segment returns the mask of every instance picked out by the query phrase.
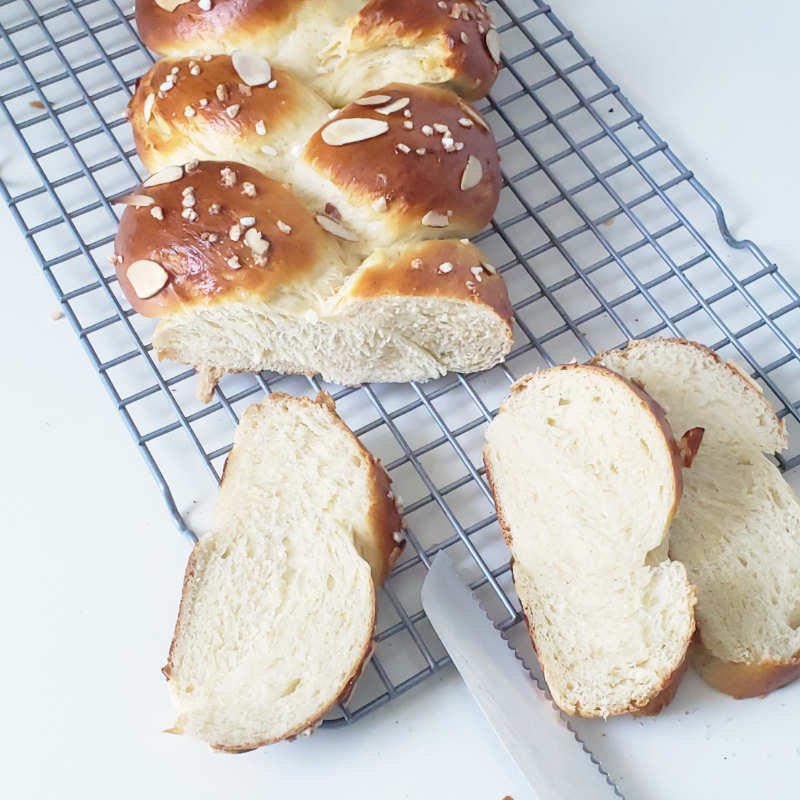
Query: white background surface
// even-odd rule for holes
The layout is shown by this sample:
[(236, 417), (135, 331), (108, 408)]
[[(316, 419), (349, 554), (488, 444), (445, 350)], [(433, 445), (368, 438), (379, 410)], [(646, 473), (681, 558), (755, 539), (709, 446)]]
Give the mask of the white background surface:
[[(0, 601), (3, 612), (4, 655), (0, 668), (4, 691), (0, 795), (11, 798), (271, 797), (426, 798), (528, 798), (530, 793), (451, 671), (356, 725), (238, 757), (213, 754), (200, 745), (159, 732), (171, 723), (171, 709), (159, 669), (166, 655), (188, 545), (173, 529), (151, 477), (66, 323), (49, 318), (56, 303), (5, 210), (0, 223), (7, 277), (0, 298), (0, 336), (4, 357), (0, 417), (4, 423), (0, 502), (4, 549)], [(553, 6), (649, 120), (722, 201), (735, 234), (753, 237), (796, 284), (800, 284), (800, 262), (796, 256), (798, 159), (796, 88), (800, 83), (795, 52), (800, 6), (784, 2), (641, 3), (636, 0), (554, 0)], [(800, 684), (760, 701), (737, 702), (715, 695), (707, 708), (694, 701), (708, 695), (691, 676), (667, 716), (647, 722), (616, 721), (605, 734), (592, 733), (620, 773), (628, 798), (789, 797), (795, 792), (800, 760), (800, 735), (797, 731)], [(694, 738), (682, 737), (681, 726), (693, 726)]]

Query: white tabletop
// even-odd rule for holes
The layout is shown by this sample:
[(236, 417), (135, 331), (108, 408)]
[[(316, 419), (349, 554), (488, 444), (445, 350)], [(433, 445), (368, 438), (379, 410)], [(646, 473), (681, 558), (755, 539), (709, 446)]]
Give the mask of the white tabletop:
[[(168, 647), (188, 545), (174, 530), (154, 483), (66, 322), (50, 319), (57, 304), (5, 209), (1, 210), (0, 227), (8, 277), (0, 297), (0, 333), (5, 361), (0, 416), (5, 422), (0, 505), (5, 551), (0, 590), (6, 643), (0, 673), (4, 687), (2, 796), (17, 798), (267, 797), (450, 798), (500, 800), (506, 793), (519, 800), (532, 795), (451, 670), (355, 725), (237, 757), (211, 753), (203, 745), (161, 733), (173, 719), (160, 669)], [(796, 284), (800, 284), (795, 186), (800, 180), (796, 88), (800, 81), (794, 53), (800, 10), (796, 4), (719, 3), (553, 0), (553, 6), (654, 126), (723, 201), (734, 232), (754, 238)], [(788, 781), (800, 768), (800, 745), (796, 723), (800, 683), (761, 700), (739, 702), (707, 692), (691, 674), (668, 715), (648, 721), (621, 720), (588, 732), (630, 799), (788, 796)]]

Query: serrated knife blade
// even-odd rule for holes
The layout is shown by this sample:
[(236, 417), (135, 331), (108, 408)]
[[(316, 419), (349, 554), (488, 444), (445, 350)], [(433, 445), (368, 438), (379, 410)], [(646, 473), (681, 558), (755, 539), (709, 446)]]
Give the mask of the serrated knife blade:
[(446, 553), (441, 551), (435, 557), (421, 590), (422, 605), (431, 623), (471, 693), (496, 733), (531, 785), (538, 800), (606, 800), (623, 796), (577, 736), (568, 726), (555, 706), (490, 620)]

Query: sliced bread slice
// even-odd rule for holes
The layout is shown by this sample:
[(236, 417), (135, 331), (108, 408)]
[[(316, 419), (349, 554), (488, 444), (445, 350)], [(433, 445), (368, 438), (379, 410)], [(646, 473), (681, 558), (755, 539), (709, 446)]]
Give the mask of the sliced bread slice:
[(196, 544), (189, 559), (175, 631), (165, 672), (178, 715), (172, 732), (194, 735), (219, 750), (242, 752), (310, 730), (340, 698), (348, 693), (371, 653), (375, 614), (375, 582), (382, 580), (399, 550), (401, 521), (389, 489), (388, 477), (336, 414), (332, 401), (324, 394), (315, 401), (274, 394), (243, 414), (225, 470), (209, 533)]
[(603, 717), (630, 712), (655, 712), (672, 698), (694, 629), (694, 592), (682, 564), (666, 560), (666, 535), (681, 494), (681, 466), (677, 446), (659, 408), (639, 388), (604, 368), (567, 364), (530, 375), (517, 382), (487, 431), (484, 458), (503, 534), (512, 552), (514, 581), (545, 677), (556, 704), (569, 714)]
[(670, 554), (684, 563), (698, 591), (697, 620), (699, 630), (692, 661), (711, 686), (736, 697), (758, 696), (782, 686), (800, 675), (800, 503), (778, 469), (764, 454), (783, 450), (787, 444), (784, 428), (757, 384), (736, 365), (722, 361), (713, 351), (692, 341), (671, 339), (633, 341), (624, 349), (601, 354), (598, 362), (641, 384), (664, 408), (675, 431), (696, 425), (705, 428), (703, 443), (691, 470), (686, 473), (684, 496), (671, 530)]

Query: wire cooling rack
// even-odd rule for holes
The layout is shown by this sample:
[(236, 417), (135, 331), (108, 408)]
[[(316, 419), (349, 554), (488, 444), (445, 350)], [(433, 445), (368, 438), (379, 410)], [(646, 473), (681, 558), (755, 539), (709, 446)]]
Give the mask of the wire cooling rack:
[(240, 411), (266, 391), (313, 393), (324, 387), (334, 396), (340, 414), (386, 466), (404, 502), (409, 545), (383, 591), (379, 608), (376, 654), (351, 699), (327, 723), (353, 720), (418, 684), (450, 662), (421, 610), (419, 591), (428, 563), (437, 550), (447, 548), (499, 625), (509, 629), (521, 619), (481, 462), (482, 433), (513, 380), (538, 367), (586, 356), (636, 337), (677, 334), (701, 340), (749, 367), (787, 423), (796, 448), (778, 459), (784, 470), (800, 463), (800, 397), (800, 352), (800, 298), (756, 245), (732, 238), (718, 204), (646, 122), (547, 6), (537, 0), (497, 0), (490, 5), (502, 36), (504, 68), (484, 109), (495, 131), (503, 161), (505, 184), (494, 223), (477, 239), (507, 281), (516, 313), (515, 346), (505, 365), (479, 375), (450, 376), (425, 384), (344, 388), (290, 375), (226, 376), (210, 405), (199, 405), (193, 395), (193, 372), (152, 358), (150, 340), (154, 323), (131, 311), (108, 264), (119, 212), (107, 199), (130, 189), (143, 174), (123, 112), (135, 80), (153, 61), (136, 36), (130, 0), (7, 0), (0, 2), (0, 106), (8, 124), (0, 127), (5, 152), (28, 156), (2, 163), (2, 192), (75, 331), (151, 469), (180, 530), (192, 537), (203, 528)]

